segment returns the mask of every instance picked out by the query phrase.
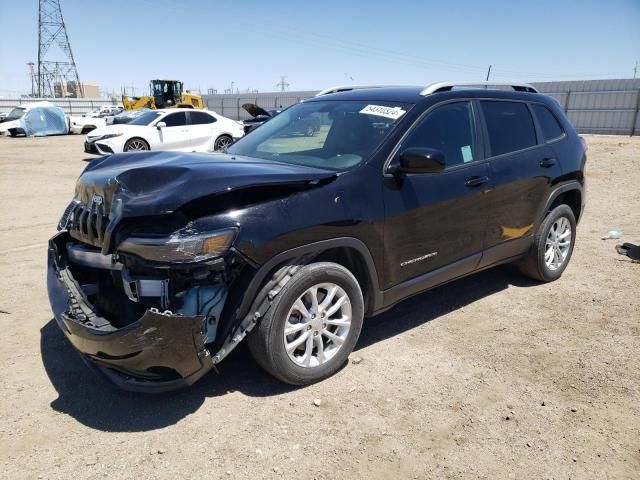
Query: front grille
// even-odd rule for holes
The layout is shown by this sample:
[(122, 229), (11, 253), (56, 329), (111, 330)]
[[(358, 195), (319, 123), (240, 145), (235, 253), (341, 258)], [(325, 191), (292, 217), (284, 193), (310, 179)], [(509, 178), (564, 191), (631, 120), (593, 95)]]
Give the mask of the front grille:
[(73, 216), (69, 230), (70, 235), (77, 240), (102, 249), (106, 229), (109, 219), (105, 215), (104, 204), (93, 202), (90, 206), (83, 204), (78, 204), (73, 212)]

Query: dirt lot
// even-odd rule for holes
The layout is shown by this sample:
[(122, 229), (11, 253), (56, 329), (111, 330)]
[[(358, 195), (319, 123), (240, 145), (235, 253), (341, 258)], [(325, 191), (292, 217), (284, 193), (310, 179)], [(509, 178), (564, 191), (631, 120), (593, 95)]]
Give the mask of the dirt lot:
[(640, 478), (640, 268), (614, 253), (615, 240), (604, 241), (599, 238), (614, 226), (624, 230), (623, 240), (640, 243), (640, 138), (589, 136), (588, 207), (578, 230), (577, 246), (571, 264), (560, 282), (540, 286), (523, 279), (512, 266), (501, 267), (415, 297), (381, 316), (367, 320), (355, 354), (363, 359), (323, 382), (307, 388), (293, 388), (280, 384), (258, 368), (243, 347), (224, 362), (220, 376), (212, 372), (193, 388), (160, 397), (121, 393), (99, 382), (82, 364), (52, 319), (45, 288), (46, 243), (72, 194), (74, 182), (85, 164), (81, 136), (42, 138), (0, 138), (0, 318), (3, 343), (0, 354), (0, 477), (7, 478), (436, 478)]

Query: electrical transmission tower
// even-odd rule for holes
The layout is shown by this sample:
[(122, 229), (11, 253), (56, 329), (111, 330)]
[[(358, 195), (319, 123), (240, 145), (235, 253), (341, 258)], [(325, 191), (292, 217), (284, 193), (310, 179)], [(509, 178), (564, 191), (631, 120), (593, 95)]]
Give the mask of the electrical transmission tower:
[[(39, 36), (37, 78), (37, 92), (39, 97), (48, 97), (65, 96), (68, 88), (72, 90), (76, 97), (84, 97), (83, 87), (80, 80), (72, 52), (60, 5), (60, 0), (39, 0)], [(54, 57), (54, 52), (50, 52), (52, 46), (59, 47), (61, 57)], [(52, 57), (58, 59), (53, 61)]]
[(281, 91), (280, 89), (281, 92), (285, 92), (287, 87), (291, 86), (290, 85), (290, 84), (286, 82), (286, 76), (281, 76), (281, 81), (274, 86), (279, 87), (280, 87)]

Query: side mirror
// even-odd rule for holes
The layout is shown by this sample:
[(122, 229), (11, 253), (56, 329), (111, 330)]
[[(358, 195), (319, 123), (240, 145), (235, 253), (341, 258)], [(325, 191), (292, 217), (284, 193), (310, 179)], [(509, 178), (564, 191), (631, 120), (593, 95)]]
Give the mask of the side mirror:
[(156, 124), (156, 127), (159, 129), (163, 128), (167, 126), (165, 122), (161, 121)]
[(427, 173), (437, 173), (442, 171), (446, 168), (445, 154), (439, 150), (430, 148), (408, 148), (399, 154), (399, 162), (390, 164), (390, 173), (410, 173), (414, 174)]

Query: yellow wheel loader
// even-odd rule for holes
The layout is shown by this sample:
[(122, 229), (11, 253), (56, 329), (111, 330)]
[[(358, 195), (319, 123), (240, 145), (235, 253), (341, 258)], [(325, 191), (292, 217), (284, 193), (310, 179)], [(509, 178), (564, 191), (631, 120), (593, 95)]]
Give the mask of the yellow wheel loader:
[(131, 110), (143, 108), (159, 109), (172, 108), (174, 107), (204, 109), (203, 98), (199, 95), (193, 94), (188, 91), (183, 91), (183, 82), (174, 80), (151, 80), (150, 85), (150, 95), (138, 97), (129, 97), (122, 94), (122, 102), (125, 110)]

